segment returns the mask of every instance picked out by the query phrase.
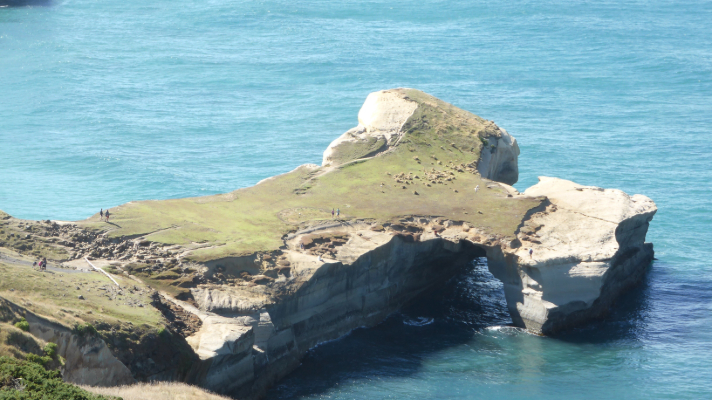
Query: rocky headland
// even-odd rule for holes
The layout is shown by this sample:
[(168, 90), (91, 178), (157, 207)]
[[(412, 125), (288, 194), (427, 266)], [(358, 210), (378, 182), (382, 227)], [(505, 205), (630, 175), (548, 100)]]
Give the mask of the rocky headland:
[[(269, 386), (296, 368), (306, 352), (321, 342), (336, 339), (357, 328), (373, 326), (422, 293), (448, 280), (476, 257), (486, 257), (491, 274), (502, 281), (513, 324), (535, 333), (549, 335), (605, 315), (620, 294), (641, 280), (653, 256), (653, 247), (644, 238), (657, 206), (647, 197), (545, 177), (522, 193), (510, 186), (518, 181), (518, 141), (496, 124), (414, 89), (393, 89), (370, 94), (358, 115), (358, 126), (341, 135), (325, 150), (322, 165), (304, 165), (251, 187), (221, 195), (173, 200), (132, 202), (113, 209), (108, 224), (96, 215), (82, 222), (21, 221), (4, 214), (0, 220), (0, 243), (6, 256), (0, 260), (6, 273), (30, 257), (44, 255), (66, 269), (86, 268), (86, 258), (119, 278), (119, 287), (101, 290), (115, 306), (72, 302), (71, 321), (65, 314), (29, 307), (21, 289), (0, 284), (7, 320), (29, 314), (30, 332), (46, 341), (59, 341), (65, 363), (65, 380), (94, 385), (115, 385), (131, 380), (180, 380), (241, 398), (259, 398)], [(73, 339), (67, 325), (78, 320), (101, 325), (96, 339)], [(139, 308), (145, 331), (128, 344), (118, 339)], [(94, 374), (95, 365), (105, 365), (109, 372)], [(97, 286), (113, 287), (102, 280)]]

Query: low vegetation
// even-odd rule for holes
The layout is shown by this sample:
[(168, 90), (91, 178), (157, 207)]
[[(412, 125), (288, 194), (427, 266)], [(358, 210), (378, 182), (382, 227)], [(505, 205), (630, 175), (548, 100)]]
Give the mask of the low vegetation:
[(9, 323), (4, 322), (0, 322), (0, 356), (7, 356), (25, 360), (28, 354), (33, 354), (39, 356), (44, 355), (43, 349), (44, 343), (30, 334), (16, 327)]
[(117, 399), (114, 397), (91, 393), (77, 386), (63, 382), (61, 378), (61, 374), (57, 371), (45, 369), (41, 362), (34, 360), (24, 361), (0, 355), (0, 399), (5, 400), (101, 400)]
[[(117, 288), (109, 278), (100, 273), (69, 270), (65, 272), (40, 271), (28, 265), (0, 261), (0, 298), (6, 299), (35, 313), (56, 321), (68, 327), (73, 327), (78, 324), (91, 324), (95, 326), (101, 322), (113, 325), (119, 324), (124, 321), (130, 321), (136, 325), (142, 325), (155, 330), (163, 326), (163, 320), (160, 312), (151, 307), (144, 307), (151, 303), (150, 290), (143, 284), (118, 274), (115, 278), (120, 284), (122, 289)], [(29, 329), (29, 325), (18, 318), (17, 323), (23, 329)]]
[(200, 388), (181, 383), (163, 382), (158, 383), (144, 383), (127, 386), (113, 387), (82, 387), (88, 391), (107, 396), (116, 396), (120, 397), (124, 400), (232, 400), (228, 397), (220, 396)]
[(24, 317), (22, 319), (14, 324), (15, 327), (22, 330), (26, 332), (29, 331), (29, 324)]

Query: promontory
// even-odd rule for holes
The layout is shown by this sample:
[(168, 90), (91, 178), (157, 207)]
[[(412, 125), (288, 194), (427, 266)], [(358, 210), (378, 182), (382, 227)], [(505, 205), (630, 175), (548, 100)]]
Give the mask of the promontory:
[[(41, 343), (54, 342), (64, 360), (63, 379), (73, 383), (106, 386), (143, 381), (183, 381), (239, 398), (260, 398), (271, 385), (299, 366), (301, 358), (318, 343), (342, 337), (353, 329), (376, 325), (408, 302), (452, 278), (476, 257), (486, 257), (489, 270), (502, 284), (513, 324), (537, 334), (552, 335), (606, 314), (620, 295), (641, 280), (653, 257), (653, 246), (644, 239), (657, 207), (649, 198), (548, 177), (521, 193), (511, 186), (518, 181), (518, 141), (498, 125), (415, 89), (392, 89), (369, 94), (358, 115), (358, 125), (334, 140), (324, 152), (322, 165), (303, 165), (250, 187), (219, 195), (171, 200), (131, 202), (111, 209), (109, 221), (97, 214), (84, 221), (27, 221), (0, 214), (0, 320), (9, 325), (27, 320), (28, 334)], [(49, 259), (47, 271), (32, 269), (32, 262), (43, 255)], [(16, 357), (27, 357), (30, 348), (16, 350)]]

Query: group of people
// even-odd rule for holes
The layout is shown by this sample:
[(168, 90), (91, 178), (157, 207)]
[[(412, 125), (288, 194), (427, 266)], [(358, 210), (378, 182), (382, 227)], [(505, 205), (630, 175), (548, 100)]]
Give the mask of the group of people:
[(340, 214), (340, 209), (337, 208), (336, 211), (332, 208), (332, 213), (331, 211), (332, 217), (333, 219), (334, 217), (335, 215), (338, 218)]
[(102, 208), (100, 212), (100, 220), (104, 220), (105, 218), (106, 222), (108, 222), (110, 217), (110, 213), (109, 210), (104, 211), (103, 208)]
[(42, 271), (46, 270), (47, 265), (47, 261), (46, 257), (43, 257), (42, 259), (33, 263), (33, 267), (36, 266), (38, 266), (40, 271)]

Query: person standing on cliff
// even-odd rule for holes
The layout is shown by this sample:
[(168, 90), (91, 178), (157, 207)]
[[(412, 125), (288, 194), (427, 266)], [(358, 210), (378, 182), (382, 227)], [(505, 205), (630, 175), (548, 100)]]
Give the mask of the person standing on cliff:
[(534, 258), (533, 257), (533, 250), (531, 247), (529, 250), (530, 259)]
[(100, 220), (103, 220), (104, 215), (103, 208), (100, 210)]
[(340, 214), (340, 209), (337, 208), (336, 213), (336, 217), (338, 218)]
[(110, 215), (109, 211), (108, 209), (105, 213), (106, 222), (109, 222), (109, 219)]
[(331, 214), (332, 216), (332, 220), (334, 218), (334, 214), (335, 214), (334, 208), (332, 208)]

